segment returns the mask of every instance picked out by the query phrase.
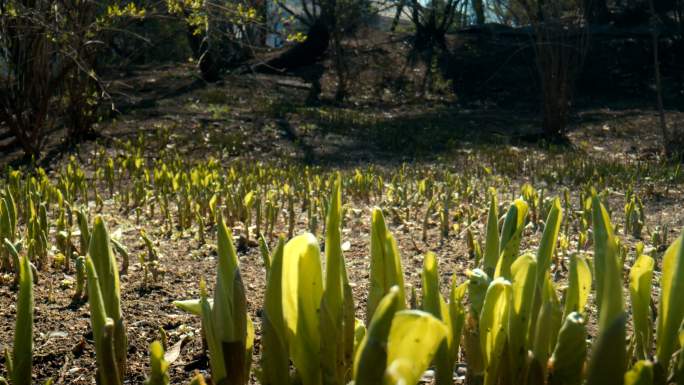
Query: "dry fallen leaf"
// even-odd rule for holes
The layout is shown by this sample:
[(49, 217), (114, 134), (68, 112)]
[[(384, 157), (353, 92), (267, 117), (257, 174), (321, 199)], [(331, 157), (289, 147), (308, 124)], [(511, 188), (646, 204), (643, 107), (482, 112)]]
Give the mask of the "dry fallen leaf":
[(187, 335), (183, 335), (180, 340), (169, 349), (164, 355), (164, 360), (168, 362), (169, 364), (173, 364), (179, 357), (183, 346), (188, 337)]

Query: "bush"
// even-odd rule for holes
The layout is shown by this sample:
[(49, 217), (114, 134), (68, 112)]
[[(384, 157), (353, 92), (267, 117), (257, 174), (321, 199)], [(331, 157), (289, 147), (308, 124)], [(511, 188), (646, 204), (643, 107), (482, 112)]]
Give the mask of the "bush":
[(97, 76), (97, 54), (104, 46), (110, 25), (121, 17), (141, 17), (145, 13), (130, 5), (123, 8), (112, 2), (97, 3), (83, 0), (8, 0), (0, 3), (0, 60), (7, 66), (4, 76), (0, 80), (0, 121), (7, 125), (27, 156), (38, 158), (47, 138), (59, 119), (63, 120), (69, 140), (76, 140), (91, 133), (98, 105), (106, 94)]

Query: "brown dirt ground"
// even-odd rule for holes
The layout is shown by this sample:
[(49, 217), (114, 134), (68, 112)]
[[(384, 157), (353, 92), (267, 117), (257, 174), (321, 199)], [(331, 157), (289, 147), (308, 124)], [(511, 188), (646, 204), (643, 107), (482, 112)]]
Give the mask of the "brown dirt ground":
[[(373, 115), (373, 119), (411, 120), (426, 123), (432, 118), (451, 124), (464, 124), (463, 130), (478, 137), (488, 133), (510, 133), (510, 127), (534, 127), (535, 118), (513, 112), (453, 110), (440, 100), (399, 102), (391, 101), (380, 108), (369, 101), (355, 100), (340, 108), (329, 108), (340, 116), (318, 120), (291, 107), (301, 105), (305, 91), (279, 85), (280, 78), (260, 75), (228, 78), (220, 84), (194, 86), (196, 79), (189, 64), (158, 69), (141, 69), (132, 73), (124, 81), (132, 102), (124, 114), (101, 124), (104, 145), (134, 138), (139, 132), (151, 132), (161, 126), (169, 127), (173, 142), (191, 159), (200, 159), (220, 148), (235, 162), (281, 158), (299, 162), (310, 162), (329, 168), (351, 169), (373, 163), (390, 172), (403, 161), (440, 167), (459, 167), (459, 154), (481, 151), (477, 143), (459, 144), (424, 153), (419, 149), (407, 155), (356, 135), (367, 127), (364, 116), (353, 115), (350, 111), (357, 110)], [(160, 233), (160, 219), (154, 218), (136, 226), (134, 213), (123, 213), (113, 201), (107, 201), (102, 212), (112, 232), (122, 230), (122, 243), (128, 247), (134, 260), (129, 272), (121, 277), (122, 301), (130, 345), (127, 384), (141, 384), (148, 370), (148, 345), (159, 336), (159, 327), (167, 331), (170, 347), (184, 340), (179, 357), (171, 366), (171, 384), (187, 384), (193, 371), (207, 372), (208, 364), (201, 345), (199, 320), (174, 308), (171, 301), (198, 297), (200, 277), (213, 283), (215, 272), (215, 253), (213, 245), (201, 245), (191, 232), (169, 238)], [(60, 271), (52, 269), (40, 273), (35, 292), (35, 338), (34, 379), (40, 384), (51, 376), (57, 384), (94, 384), (95, 363), (87, 304), (71, 302), (72, 289), (63, 287), (65, 279), (73, 278)], [(652, 111), (620, 111), (599, 110), (579, 113), (570, 137), (576, 148), (597, 159), (642, 159), (646, 162), (656, 156), (657, 135), (653, 134), (656, 120)], [(389, 222), (398, 240), (407, 283), (419, 288), (422, 253), (432, 249), (439, 257), (443, 288), (447, 286), (453, 273), (463, 280), (467, 269), (475, 265), (468, 255), (464, 233), (454, 235), (445, 242), (440, 242), (436, 220), (431, 223), (427, 245), (420, 240), (421, 228), (417, 223)], [(346, 197), (345, 201), (353, 207), (343, 233), (343, 240), (352, 243), (345, 255), (355, 297), (358, 317), (363, 318), (369, 271), (369, 212), (374, 202), (363, 202)], [(639, 188), (649, 193), (645, 199), (649, 227), (669, 224), (672, 240), (684, 223), (682, 187), (644, 179)], [(262, 302), (265, 274), (257, 247), (239, 251), (242, 274), (248, 294), (249, 311), (257, 327), (256, 358), (258, 354), (259, 309)], [(134, 258), (145, 251), (137, 231), (138, 226), (147, 229), (157, 244), (166, 273), (161, 281), (144, 286), (142, 270)], [(3, 283), (0, 287), (0, 349), (11, 346), (14, 324), (16, 292)], [(512, 136), (502, 135), (500, 146), (512, 152), (537, 151), (513, 142)], [(513, 185), (534, 181), (533, 171), (521, 169)], [(539, 235), (528, 229), (522, 249), (535, 247)], [(78, 156), (85, 161), (94, 143), (82, 145)], [(65, 160), (59, 156), (51, 160), (50, 168), (55, 169)], [(682, 122), (684, 114), (673, 112), (669, 118)], [(306, 229), (305, 216), (301, 214), (297, 229)], [(284, 124), (297, 135), (294, 141), (283, 128)], [(616, 191), (614, 207), (623, 204)], [(559, 192), (562, 186), (549, 186), (550, 190)], [(482, 210), (480, 229), (487, 214)], [(356, 119), (357, 125), (343, 126)], [(237, 223), (234, 230), (237, 235), (241, 228)], [(152, 151), (146, 155), (153, 159), (156, 154)]]

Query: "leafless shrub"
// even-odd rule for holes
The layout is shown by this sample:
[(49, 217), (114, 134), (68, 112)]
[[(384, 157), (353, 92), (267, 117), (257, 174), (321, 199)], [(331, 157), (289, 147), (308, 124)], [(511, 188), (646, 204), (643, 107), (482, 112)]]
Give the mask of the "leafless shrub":
[(544, 136), (551, 141), (566, 141), (567, 124), (574, 96), (576, 81), (582, 67), (589, 45), (589, 28), (584, 16), (582, 0), (513, 0), (511, 8), (518, 23), (529, 25), (535, 54), (535, 60), (541, 88), (542, 125)]
[(87, 0), (1, 0), (0, 5), (0, 54), (7, 67), (6, 75), (0, 79), (0, 121), (7, 125), (27, 156), (38, 158), (49, 134), (60, 121), (66, 128), (67, 138), (72, 141), (92, 133), (92, 125), (96, 120), (96, 110), (105, 93), (97, 75), (97, 53), (104, 45), (104, 40), (114, 20), (123, 16), (142, 15), (134, 6), (123, 9), (109, 7), (109, 2), (98, 2)]

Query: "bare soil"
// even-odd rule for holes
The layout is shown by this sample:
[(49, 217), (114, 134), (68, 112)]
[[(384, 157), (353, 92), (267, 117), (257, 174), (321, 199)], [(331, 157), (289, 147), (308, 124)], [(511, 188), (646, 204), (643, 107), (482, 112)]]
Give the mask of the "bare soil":
[[(449, 98), (432, 95), (426, 99), (400, 98), (389, 88), (377, 92), (388, 97), (379, 103), (367, 92), (341, 106), (329, 103), (333, 88), (328, 81), (321, 107), (304, 107), (306, 91), (283, 84), (284, 77), (260, 75), (229, 76), (219, 84), (207, 85), (198, 80), (191, 65), (186, 64), (161, 68), (139, 68), (118, 80), (123, 102), (118, 103), (123, 113), (101, 123), (99, 144), (85, 143), (68, 154), (55, 153), (43, 163), (49, 169), (59, 169), (71, 153), (85, 161), (96, 146), (103, 145), (114, 151), (115, 145), (167, 126), (172, 143), (189, 162), (213, 156), (235, 162), (278, 160), (333, 169), (351, 170), (372, 165), (391, 174), (404, 162), (413, 166), (457, 169), (471, 167), (467, 162), (500, 154), (530, 154), (530, 159), (555, 159), (557, 152), (577, 152), (598, 162), (655, 162), (658, 157), (657, 116), (650, 110), (585, 110), (575, 115), (570, 136), (573, 147), (553, 151), (524, 141), (523, 137), (538, 126), (535, 114), (486, 109), (470, 110), (453, 107)], [(192, 232), (168, 237), (161, 233), (159, 217), (136, 223), (134, 213), (124, 212), (110, 199), (101, 212), (112, 232), (119, 231), (134, 260), (127, 274), (121, 276), (122, 303), (130, 342), (128, 384), (141, 384), (149, 367), (148, 345), (160, 336), (160, 327), (168, 336), (169, 347), (180, 346), (179, 355), (170, 368), (172, 384), (186, 384), (195, 370), (208, 374), (208, 362), (202, 348), (199, 319), (176, 309), (171, 301), (198, 297), (200, 277), (213, 282), (216, 268), (213, 234), (203, 246)], [(94, 384), (95, 360), (87, 303), (71, 301), (73, 289), (66, 283), (74, 277), (54, 268), (39, 273), (35, 294), (34, 380), (39, 384), (52, 377), (56, 384)], [(449, 284), (452, 274), (464, 281), (466, 271), (476, 263), (469, 256), (464, 230), (454, 234), (441, 243), (437, 220), (431, 220), (428, 243), (421, 240), (422, 223), (388, 220), (399, 244), (407, 283), (419, 290), (423, 253), (432, 249), (439, 257), (443, 289)], [(342, 238), (351, 244), (345, 255), (356, 301), (357, 317), (364, 319), (369, 269), (369, 238), (370, 208), (378, 202), (365, 202), (349, 197), (343, 199), (351, 207)], [(682, 184), (646, 179), (637, 182), (646, 206), (648, 228), (668, 225), (672, 241), (684, 224)], [(258, 247), (239, 249), (242, 276), (247, 289), (249, 310), (257, 328), (255, 361), (259, 352), (258, 322), (265, 283)], [(135, 257), (146, 252), (137, 229), (145, 228), (152, 236), (160, 252), (165, 275), (159, 282), (143, 283), (143, 272)], [(0, 349), (11, 348), (14, 326), (16, 293), (10, 286), (11, 277), (5, 276), (0, 287)], [(522, 160), (518, 170), (505, 171), (515, 187), (527, 182), (542, 183)], [(522, 249), (536, 249), (539, 233), (528, 229)], [(621, 191), (612, 196), (617, 222), (621, 222)], [(550, 193), (561, 193), (564, 187), (580, 188), (571, 182), (547, 187)], [(667, 119), (682, 126), (684, 113), (669, 111)], [(0, 162), (13, 163), (17, 153), (0, 155)], [(487, 216), (484, 207), (475, 226), (481, 230)], [(305, 215), (300, 215), (297, 231), (306, 230)], [(241, 232), (240, 224), (234, 224), (235, 236)], [(155, 159), (153, 147), (145, 156)], [(288, 225), (280, 223), (281, 232)]]

